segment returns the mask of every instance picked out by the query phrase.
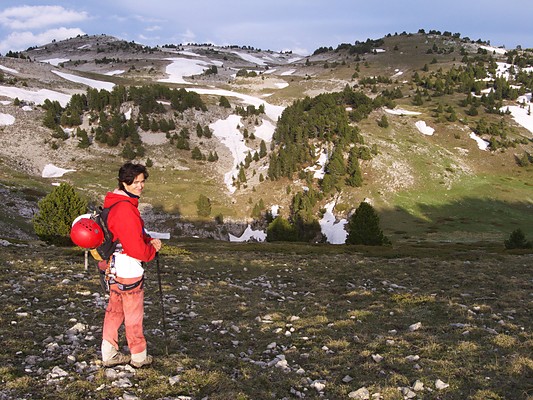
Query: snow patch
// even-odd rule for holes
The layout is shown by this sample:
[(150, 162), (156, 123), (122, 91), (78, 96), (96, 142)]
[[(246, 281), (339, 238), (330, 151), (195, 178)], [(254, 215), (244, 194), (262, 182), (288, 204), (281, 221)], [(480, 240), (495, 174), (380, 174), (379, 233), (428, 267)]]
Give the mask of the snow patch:
[(251, 240), (252, 239), (259, 242), (264, 242), (266, 239), (266, 234), (264, 231), (260, 230), (253, 230), (249, 224), (248, 225), (248, 226), (240, 237), (235, 236), (230, 233), (229, 236), (229, 241), (232, 242), (246, 242)]
[(15, 121), (15, 117), (9, 114), (0, 113), (0, 126), (2, 126), (13, 125)]
[(403, 71), (398, 70), (400, 69), (395, 69), (395, 74), (391, 76), (394, 78), (394, 77), (398, 77), (402, 75), (403, 73)]
[(500, 111), (504, 112), (509, 111), (513, 119), (520, 125), (526, 129), (533, 134), (533, 117), (531, 107), (532, 92), (527, 94), (518, 98), (516, 102), (520, 105), (502, 107)]
[(228, 147), (232, 155), (234, 160), (233, 164), (235, 167), (224, 175), (224, 181), (230, 193), (234, 193), (236, 189), (233, 185), (233, 180), (237, 175), (239, 171), (237, 165), (244, 161), (248, 152), (253, 152), (253, 150), (245, 145), (245, 142), (241, 132), (236, 127), (241, 124), (241, 117), (237, 115), (230, 115), (226, 120), (218, 120), (208, 126), (213, 130), (213, 135), (220, 139), (221, 143)]
[(496, 52), (494, 53), (499, 54), (503, 55), (506, 54), (507, 50), (503, 48), (498, 48), (490, 46), (481, 45), (480, 48), (484, 49), (490, 52)]
[(58, 101), (62, 107), (66, 107), (71, 98), (71, 95), (64, 94), (59, 92), (46, 89), (41, 89), (37, 91), (33, 91), (25, 89), (7, 86), (0, 86), (0, 95), (8, 97), (14, 99), (16, 98), (37, 104), (43, 104), (46, 99), (48, 99), (51, 101)]
[(256, 97), (235, 92), (227, 90), (219, 89), (186, 88), (186, 90), (195, 92), (199, 94), (215, 95), (229, 97), (235, 97), (240, 99), (243, 103), (253, 105), (257, 108), (261, 105), (264, 105), (265, 110), (265, 114), (273, 121), (277, 121), (281, 115), (285, 107), (281, 106), (275, 106), (268, 103), (261, 99)]
[(333, 213), (335, 202), (331, 202), (325, 205), (326, 211), (323, 217), (319, 222), (321, 229), (322, 233), (326, 236), (328, 243), (333, 244), (345, 244), (347, 236), (347, 232), (345, 229), (345, 225), (349, 222), (345, 219), (337, 220)]
[(280, 74), (282, 76), (286, 76), (294, 74), (297, 71), (294, 69), (290, 69), (292, 70), (285, 71)]
[(125, 70), (112, 70), (114, 71), (109, 71), (104, 74), (107, 76), (112, 76), (121, 74), (125, 72)]
[(82, 77), (75, 75), (61, 72), (52, 70), (51, 72), (67, 80), (74, 82), (83, 84), (95, 89), (100, 90), (105, 89), (103, 90), (111, 91), (115, 85), (114, 83), (95, 80), (87, 78)]
[(323, 149), (315, 165), (305, 168), (305, 171), (314, 171), (314, 173), (313, 177), (316, 179), (323, 179), (325, 174), (325, 166), (328, 160), (328, 156), (327, 149)]
[(469, 137), (477, 142), (478, 148), (482, 150), (487, 151), (489, 147), (489, 142), (488, 142), (484, 140), (473, 132), (471, 132), (469, 136)]
[(41, 60), (39, 62), (48, 63), (54, 66), (57, 66), (62, 63), (70, 61), (70, 59), (58, 58), (51, 58), (53, 59)]
[(417, 128), (422, 134), (430, 136), (434, 134), (434, 128), (427, 126), (425, 121), (420, 120), (415, 123), (415, 125)]
[(261, 59), (252, 55), (246, 53), (234, 52), (232, 52), (242, 58), (244, 60), (249, 62), (254, 63), (258, 65), (266, 65), (266, 63)]
[(0, 65), (0, 70), (4, 70), (4, 71), (16, 74), (20, 73), (17, 70), (13, 69)]
[(75, 170), (73, 169), (65, 169), (54, 166), (56, 165), (50, 164), (46, 164), (42, 172), (42, 177), (45, 178), (54, 178), (61, 177), (66, 173), (71, 172), (75, 172)]
[(266, 142), (271, 142), (275, 129), (275, 127), (270, 121), (263, 119), (262, 124), (255, 129), (254, 135), (258, 138), (262, 139)]
[(385, 109), (385, 113), (386, 112), (393, 115), (420, 115), (421, 113), (419, 112), (411, 111), (403, 109), (396, 108), (394, 109)]
[(184, 76), (189, 76), (201, 74), (209, 67), (210, 63), (200, 60), (194, 60), (183, 58), (167, 58), (165, 59), (172, 62), (167, 66), (165, 71), (169, 78), (159, 79), (160, 82), (178, 83), (185, 84), (192, 84), (184, 80)]

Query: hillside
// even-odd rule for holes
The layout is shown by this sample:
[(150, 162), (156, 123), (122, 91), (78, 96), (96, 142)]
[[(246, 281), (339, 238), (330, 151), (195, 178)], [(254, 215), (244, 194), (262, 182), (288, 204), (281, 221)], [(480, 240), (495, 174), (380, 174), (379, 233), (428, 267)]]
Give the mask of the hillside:
[[(33, 237), (29, 221), (36, 208), (36, 202), (52, 189), (50, 183), (69, 182), (96, 204), (115, 183), (115, 170), (128, 158), (153, 163), (142, 210), (152, 229), (170, 232), (172, 236), (193, 235), (226, 239), (229, 232), (239, 236), (248, 223), (265, 226), (251, 215), (258, 203), (264, 204), (263, 212), (279, 206), (281, 215), (290, 217), (292, 196), (309, 188), (324, 192), (313, 210), (318, 220), (331, 205), (338, 220), (345, 218), (365, 199), (378, 209), (384, 231), (394, 242), (445, 241), (503, 241), (515, 227), (521, 227), (530, 238), (533, 233), (533, 166), (533, 125), (530, 113), (532, 52), (519, 50), (509, 52), (449, 35), (419, 33), (388, 36), (378, 40), (320, 49), (308, 58), (236, 46), (224, 48), (207, 45), (173, 45), (151, 48), (105, 36), (83, 36), (30, 49), (17, 55), (24, 58), (2, 57), (0, 93), (0, 195), (5, 206), (0, 213), (1, 238), (27, 240)], [(298, 100), (313, 99), (304, 114), (317, 113), (322, 103), (330, 101), (328, 94), (340, 93), (347, 88), (353, 96), (363, 95), (373, 104), (361, 118), (356, 113), (358, 102), (336, 104), (342, 111), (334, 114), (349, 121), (350, 129), (358, 130), (358, 142), (345, 143), (346, 138), (337, 132), (327, 135), (328, 119), (306, 121), (320, 127), (320, 133), (299, 148), (314, 148), (290, 175), (272, 176), (269, 162), (292, 144), (279, 140), (278, 118)], [(359, 147), (364, 154), (359, 161), (363, 180), (361, 187), (352, 187), (339, 180), (330, 191), (323, 190), (320, 155), (325, 152), (329, 158), (341, 143), (345, 162), (351, 147)], [(197, 217), (195, 201), (203, 194), (211, 200), (211, 217), (223, 215), (225, 228)], [(51, 109), (44, 99), (59, 103), (58, 130), (43, 124)], [(41, 176), (47, 164), (74, 171), (52, 179)], [(73, 108), (72, 95), (89, 99), (81, 111)], [(80, 148), (81, 130), (87, 132), (89, 146)], [(265, 142), (267, 155), (252, 158)], [(122, 128), (135, 131), (117, 137)], [(100, 100), (109, 104), (98, 110)], [(105, 140), (98, 139), (101, 130)]]

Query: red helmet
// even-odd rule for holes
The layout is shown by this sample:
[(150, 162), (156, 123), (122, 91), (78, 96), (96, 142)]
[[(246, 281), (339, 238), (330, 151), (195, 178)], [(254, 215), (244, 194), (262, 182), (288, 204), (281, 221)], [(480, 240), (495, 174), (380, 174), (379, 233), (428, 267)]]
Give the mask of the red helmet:
[(87, 218), (82, 218), (73, 224), (70, 232), (70, 236), (73, 242), (77, 245), (81, 247), (90, 249), (98, 247), (104, 240), (104, 235), (100, 226), (96, 222), (91, 219)]

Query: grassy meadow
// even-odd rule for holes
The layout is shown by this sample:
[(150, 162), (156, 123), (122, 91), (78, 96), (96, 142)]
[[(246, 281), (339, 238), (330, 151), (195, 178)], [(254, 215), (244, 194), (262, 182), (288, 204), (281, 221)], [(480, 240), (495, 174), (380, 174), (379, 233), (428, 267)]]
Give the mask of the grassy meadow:
[[(99, 346), (105, 301), (93, 263), (85, 272), (82, 250), (74, 248), (6, 246), (0, 254), (0, 290), (4, 310), (0, 313), (0, 399), (124, 399), (280, 399), (303, 398), (345, 399), (352, 398), (393, 399), (533, 399), (532, 253), (503, 251), (502, 247), (488, 244), (425, 244), (378, 248), (367, 247), (279, 244), (242, 244), (199, 240), (165, 244), (160, 256), (164, 317), (163, 321), (155, 261), (147, 266), (145, 333), (156, 362), (140, 371), (121, 366), (110, 371), (99, 364)], [(88, 328), (75, 339), (70, 332), (77, 322)], [(57, 366), (67, 374), (57, 377)]]

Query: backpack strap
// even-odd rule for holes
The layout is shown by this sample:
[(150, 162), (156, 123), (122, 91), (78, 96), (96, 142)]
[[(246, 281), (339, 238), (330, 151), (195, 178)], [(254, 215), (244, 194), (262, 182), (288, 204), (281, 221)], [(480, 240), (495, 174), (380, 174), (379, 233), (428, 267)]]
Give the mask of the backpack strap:
[(104, 235), (105, 240), (98, 248), (94, 249), (94, 255), (92, 250), (91, 253), (95, 259), (100, 260), (109, 259), (112, 255), (116, 247), (119, 242), (118, 239), (112, 242), (113, 234), (109, 229), (108, 224), (108, 217), (110, 212), (113, 207), (119, 203), (124, 202), (130, 202), (127, 200), (119, 200), (110, 206), (104, 208), (100, 205), (100, 212), (97, 220), (102, 228)]

